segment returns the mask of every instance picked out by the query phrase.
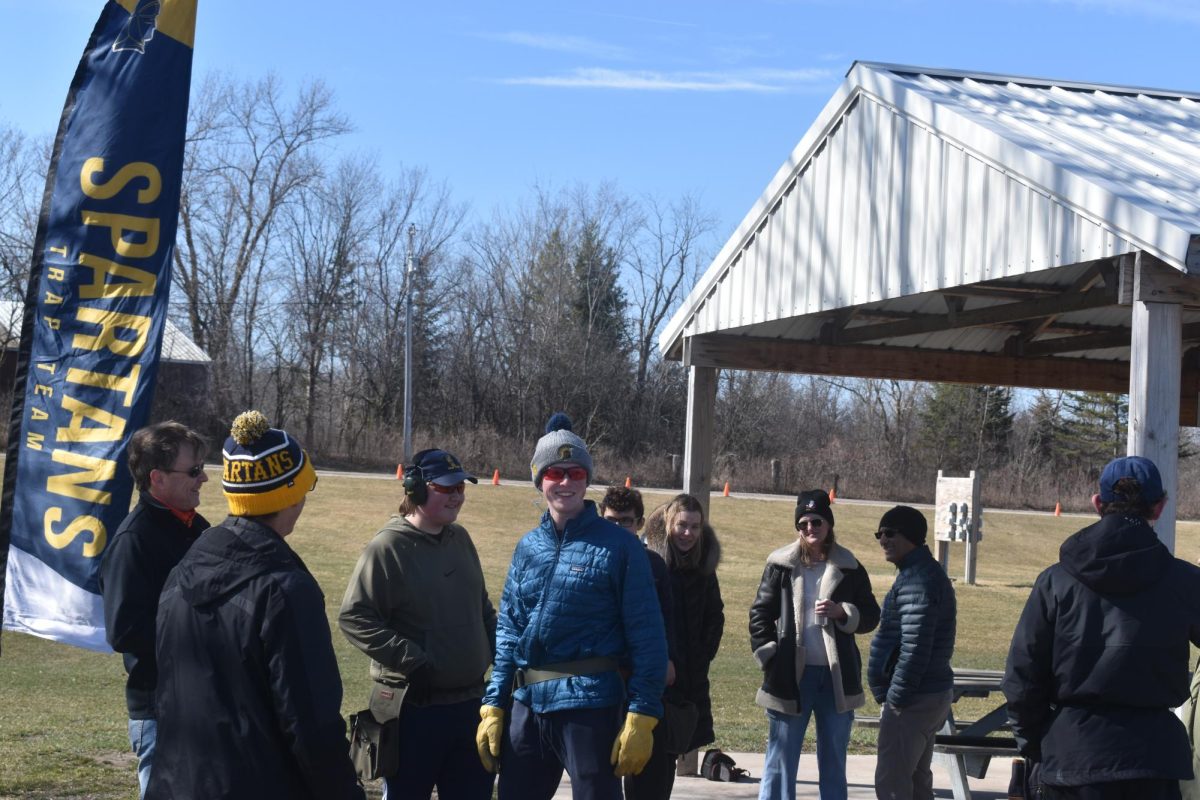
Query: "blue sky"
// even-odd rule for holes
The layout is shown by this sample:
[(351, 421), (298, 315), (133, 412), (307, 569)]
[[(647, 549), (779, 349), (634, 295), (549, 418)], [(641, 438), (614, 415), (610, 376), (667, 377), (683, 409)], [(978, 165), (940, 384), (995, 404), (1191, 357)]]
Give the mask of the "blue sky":
[[(481, 216), (527, 197), (533, 184), (557, 187), (613, 181), (627, 193), (671, 198), (694, 192), (716, 216), (720, 241), (737, 225), (836, 88), (855, 59), (1200, 91), (1200, 0), (964, 0), (944, 3), (931, 0), (806, 0), (538, 2), (400, 2), (318, 3), (306, 0), (200, 0), (194, 79), (215, 70), (250, 79), (274, 70), (291, 88), (316, 77), (330, 85), (357, 130), (341, 148), (377, 154), (384, 172), (402, 165), (424, 167)], [(52, 133), (74, 68), (102, 4), (97, 0), (0, 0), (0, 119), (37, 135)]]

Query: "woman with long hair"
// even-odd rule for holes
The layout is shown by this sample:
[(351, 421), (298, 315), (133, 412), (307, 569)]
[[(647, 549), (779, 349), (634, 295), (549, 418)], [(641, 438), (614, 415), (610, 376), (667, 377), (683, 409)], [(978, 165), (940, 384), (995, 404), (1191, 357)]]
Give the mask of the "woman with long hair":
[(846, 760), (854, 709), (864, 705), (861, 658), (854, 636), (874, 630), (880, 620), (880, 609), (872, 593), (868, 573), (847, 548), (837, 544), (829, 496), (820, 489), (801, 492), (795, 511), (796, 540), (770, 554), (748, 618), (753, 652), (765, 676), (755, 701), (765, 708), (770, 725), (759, 800), (794, 800), (797, 771), (803, 739), (810, 718), (815, 716), (819, 790), (822, 800), (843, 800), (847, 797)]
[[(702, 504), (692, 495), (680, 494), (651, 514), (646, 526), (646, 545), (666, 560), (671, 575), (675, 655), (675, 681), (665, 692), (665, 699), (694, 703), (698, 712), (698, 720), (687, 748), (689, 752), (715, 741), (711, 703), (709, 668), (718, 651), (724, 628), (723, 603), (716, 571), (720, 560), (721, 549), (714, 530), (707, 522)], [(670, 782), (666, 786), (669, 796)]]

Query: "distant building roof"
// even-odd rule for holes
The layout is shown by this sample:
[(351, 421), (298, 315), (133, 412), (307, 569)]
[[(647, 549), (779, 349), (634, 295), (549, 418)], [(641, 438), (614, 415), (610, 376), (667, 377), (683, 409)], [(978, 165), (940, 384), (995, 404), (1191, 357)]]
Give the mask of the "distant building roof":
[[(210, 357), (185, 333), (169, 319), (165, 322), (161, 355), (161, 360), (165, 362), (207, 364), (211, 362)], [(23, 316), (23, 304), (15, 301), (0, 300), (0, 338), (3, 342), (4, 349), (16, 349), (20, 336), (20, 332)]]

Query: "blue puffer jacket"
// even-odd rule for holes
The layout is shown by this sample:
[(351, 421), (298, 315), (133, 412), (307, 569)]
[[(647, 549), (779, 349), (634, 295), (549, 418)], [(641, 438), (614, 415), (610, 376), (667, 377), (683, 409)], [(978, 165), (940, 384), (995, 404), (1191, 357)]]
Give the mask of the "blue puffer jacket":
[(916, 695), (942, 692), (953, 688), (953, 674), (950, 664), (956, 634), (956, 598), (949, 578), (926, 546), (920, 545), (898, 563), (899, 571), (894, 583), (884, 600), (879, 627), (871, 645), (868, 667), (868, 684), (876, 701), (900, 708), (910, 704)]
[[(598, 516), (594, 502), (588, 500), (582, 513), (568, 522), (560, 538), (547, 511), (538, 527), (526, 534), (516, 547), (504, 587), (497, 626), (495, 662), (483, 704), (508, 707), (516, 670), (599, 657), (610, 657), (633, 667), (627, 684), (630, 711), (661, 718), (667, 654), (663, 621), (646, 553), (638, 538)], [(601, 708), (622, 703), (627, 687), (619, 672), (609, 672), (551, 680), (515, 690), (515, 698), (537, 713), (584, 708)]]

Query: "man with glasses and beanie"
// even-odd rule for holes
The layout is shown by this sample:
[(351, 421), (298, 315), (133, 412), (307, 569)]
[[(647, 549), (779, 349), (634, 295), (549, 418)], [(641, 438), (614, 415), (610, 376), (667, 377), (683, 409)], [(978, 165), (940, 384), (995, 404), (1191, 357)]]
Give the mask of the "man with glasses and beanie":
[(1200, 568), (1172, 556), (1152, 529), (1168, 498), (1154, 462), (1132, 455), (1112, 461), (1104, 469), (1092, 503), (1101, 518), (1063, 541), (1058, 561), (1038, 576), (1013, 636), (1003, 685), (1011, 725), (1021, 754), (1039, 767), (1033, 781), (1041, 785), (1042, 797), (1081, 800), (1166, 800), (1180, 797), (1180, 780), (1192, 778), (1192, 759), (1186, 727), (1171, 711), (1189, 697), (1189, 643), (1200, 646)]
[(339, 625), (348, 640), (370, 657), (373, 692), (402, 692), (404, 701), (399, 714), (399, 754), (395, 774), (384, 776), (385, 796), (389, 800), (428, 800), (435, 786), (440, 800), (490, 800), (494, 776), (481, 765), (474, 742), (486, 672), (494, 651), (496, 613), (488, 596), (477, 551), (466, 529), (456, 522), (465, 501), (465, 484), (478, 482), (451, 453), (436, 448), (418, 452), (403, 472), (404, 495), (397, 512), (369, 542), (352, 573), (339, 613)]
[(223, 447), (223, 488), (230, 516), (205, 532), (170, 573), (160, 599), (157, 627), (159, 733), (156, 758), (146, 796), (151, 800), (174, 798), (278, 798), (292, 800), (364, 800), (350, 759), (341, 708), (342, 688), (321, 589), (299, 556), (286, 544), (318, 479), (310, 460), (298, 442), (283, 430), (271, 428), (261, 412), (239, 414)]
[[(663, 622), (644, 549), (635, 537), (598, 515), (595, 503), (584, 498), (592, 473), (592, 458), (563, 413), (553, 414), (531, 460), (531, 476), (548, 506), (539, 525), (522, 538), (514, 552), (501, 599), (494, 668), (484, 699), (476, 740), (479, 756), (487, 770), (499, 770), (499, 800), (548, 800), (554, 796), (564, 770), (570, 775), (575, 800), (621, 800), (621, 777), (641, 772), (651, 754), (654, 729), (661, 716), (667, 652)], [(627, 682), (620, 670), (625, 665), (630, 670)]]
[(881, 704), (876, 773), (876, 796), (882, 800), (929, 800), (933, 797), (931, 765), (934, 737), (947, 718), (953, 698), (953, 673), (950, 663), (956, 634), (956, 599), (950, 580), (925, 544), (928, 526), (923, 514), (910, 506), (895, 506), (883, 515), (875, 534), (886, 560), (898, 567), (897, 575), (883, 602), (880, 623), (871, 645), (868, 666), (868, 685), (876, 701)]
[(133, 434), (127, 448), (128, 466), (139, 494), (139, 501), (120, 526), (103, 553), (100, 574), (107, 640), (113, 650), (122, 654), (127, 675), (126, 692), (131, 746), (138, 759), (139, 794), (144, 797), (156, 749), (157, 718), (154, 693), (158, 674), (155, 656), (155, 623), (161, 591), (169, 573), (209, 524), (197, 511), (202, 485), (208, 480), (203, 467), (208, 445), (198, 433), (177, 422), (168, 421), (142, 428)]

